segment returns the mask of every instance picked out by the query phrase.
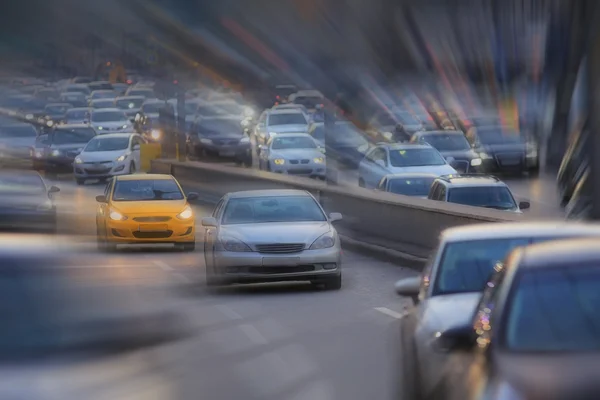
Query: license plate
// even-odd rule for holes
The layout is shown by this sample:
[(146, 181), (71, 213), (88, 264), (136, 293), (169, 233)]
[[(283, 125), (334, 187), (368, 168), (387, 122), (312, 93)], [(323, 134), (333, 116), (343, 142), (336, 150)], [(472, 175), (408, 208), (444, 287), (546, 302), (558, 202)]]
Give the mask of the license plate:
[(300, 261), (300, 257), (264, 257), (262, 261), (264, 267), (265, 266), (295, 266), (299, 265)]
[(164, 231), (168, 230), (168, 225), (166, 224), (141, 224), (139, 227), (139, 231), (142, 232), (157, 232)]
[(232, 157), (236, 155), (235, 151), (220, 151), (219, 154), (219, 156), (224, 157)]

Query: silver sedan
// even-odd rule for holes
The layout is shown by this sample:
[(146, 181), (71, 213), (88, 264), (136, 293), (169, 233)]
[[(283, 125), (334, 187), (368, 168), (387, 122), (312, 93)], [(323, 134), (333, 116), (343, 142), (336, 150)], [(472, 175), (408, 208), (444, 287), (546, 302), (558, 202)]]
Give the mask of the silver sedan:
[(315, 140), (309, 134), (295, 133), (293, 134), (279, 134), (269, 140), (266, 146), (260, 146), (259, 151), (259, 167), (266, 170), (277, 173), (310, 177), (315, 178), (324, 178), (326, 173), (325, 168), (325, 155)]
[(202, 218), (202, 224), (206, 229), (204, 254), (206, 266), (206, 281), (209, 286), (233, 283), (248, 283), (282, 281), (309, 281), (315, 284), (322, 284), (328, 289), (336, 290), (341, 288), (341, 245), (337, 232), (332, 223), (341, 219), (341, 213), (331, 213), (328, 217), (311, 193), (300, 190), (262, 190), (230, 193), (224, 196), (217, 205), (212, 217)]

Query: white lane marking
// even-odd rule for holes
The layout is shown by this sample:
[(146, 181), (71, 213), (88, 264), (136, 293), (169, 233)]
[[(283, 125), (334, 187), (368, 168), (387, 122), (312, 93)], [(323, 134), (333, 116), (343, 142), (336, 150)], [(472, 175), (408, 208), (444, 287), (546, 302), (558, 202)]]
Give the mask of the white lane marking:
[(152, 263), (161, 269), (166, 272), (171, 272), (175, 271), (175, 269), (165, 262), (161, 260), (153, 260)]
[(402, 317), (402, 314), (401, 314), (390, 309), (385, 307), (375, 307), (374, 309), (379, 312), (386, 315), (396, 319), (398, 319)]
[(231, 319), (242, 319), (242, 316), (236, 312), (228, 306), (226, 305), (220, 304), (213, 306), (217, 309), (224, 315)]
[(259, 345), (264, 345), (268, 344), (268, 340), (259, 332), (257, 328), (252, 325), (246, 324), (244, 324), (239, 326), (239, 327), (242, 331), (254, 344)]

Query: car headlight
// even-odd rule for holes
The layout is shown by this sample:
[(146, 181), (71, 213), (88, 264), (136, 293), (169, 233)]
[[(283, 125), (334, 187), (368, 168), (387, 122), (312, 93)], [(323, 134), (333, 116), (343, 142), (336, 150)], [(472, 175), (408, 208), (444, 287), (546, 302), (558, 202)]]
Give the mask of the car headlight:
[(42, 158), (43, 156), (43, 152), (38, 150), (36, 152), (35, 150), (33, 154), (35, 158)]
[(250, 252), (252, 251), (249, 246), (240, 240), (232, 238), (221, 238), (221, 243), (223, 244), (223, 248), (227, 251), (234, 252)]
[(128, 156), (128, 154), (124, 154), (120, 156), (115, 160), (118, 162), (120, 162), (125, 161)]
[(480, 166), (482, 163), (482, 159), (480, 158), (475, 158), (471, 160), (470, 165), (473, 166)]
[(109, 214), (110, 219), (117, 221), (123, 221), (127, 219), (128, 218), (115, 210), (111, 210)]
[(83, 161), (79, 156), (75, 157), (74, 162), (74, 163), (79, 164), (83, 163)]
[(51, 210), (53, 208), (53, 204), (51, 200), (48, 199), (42, 204), (38, 206), (38, 210), (45, 211)]
[(320, 164), (324, 163), (324, 158), (322, 157), (318, 157), (313, 159), (314, 163)]
[(201, 138), (200, 141), (203, 144), (207, 144), (209, 145), (213, 143), (213, 141), (211, 139)]
[(32, 114), (28, 114), (24, 117), (28, 120), (32, 120), (34, 117), (34, 115)]
[(51, 127), (55, 124), (54, 123), (52, 120), (48, 120), (50, 121), (47, 121), (46, 125), (49, 127)]
[(128, 124), (124, 124), (121, 128), (124, 129), (126, 129), (130, 126)]
[(493, 157), (486, 153), (479, 153), (479, 157), (483, 160), (490, 159), (494, 158)]
[(248, 136), (244, 136), (240, 141), (240, 143), (248, 143), (250, 142), (250, 138)]
[(103, 128), (104, 127), (100, 126), (96, 129), (101, 130), (103, 130)]
[(153, 129), (151, 132), (151, 137), (156, 140), (160, 139), (161, 135), (161, 134), (160, 130), (156, 129)]
[(187, 220), (193, 217), (193, 212), (190, 206), (188, 205), (186, 205), (183, 211), (177, 215), (177, 218), (184, 220)]
[(274, 159), (274, 163), (277, 165), (281, 165), (285, 164), (285, 160), (283, 159)]
[(534, 158), (538, 156), (537, 150), (534, 148), (529, 148), (527, 151), (527, 155), (525, 155), (529, 158)]
[(311, 250), (315, 250), (329, 248), (333, 247), (335, 244), (335, 240), (332, 233), (328, 232), (321, 236), (316, 240), (312, 244), (309, 249)]
[(60, 150), (52, 150), (51, 155), (55, 157), (60, 156), (61, 154)]

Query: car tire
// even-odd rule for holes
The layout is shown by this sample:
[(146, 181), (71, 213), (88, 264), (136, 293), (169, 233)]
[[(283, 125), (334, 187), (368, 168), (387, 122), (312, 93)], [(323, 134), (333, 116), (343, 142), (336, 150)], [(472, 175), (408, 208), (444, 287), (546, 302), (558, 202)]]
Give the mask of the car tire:
[(181, 250), (186, 252), (190, 252), (195, 250), (196, 245), (195, 241), (193, 242), (185, 243), (181, 243), (177, 244), (177, 247)]
[(77, 178), (76, 179), (76, 184), (79, 185), (84, 185), (86, 181), (85, 179)]
[(359, 178), (358, 183), (359, 187), (365, 188), (366, 187), (365, 182), (362, 178)]
[(328, 290), (340, 290), (342, 286), (342, 276), (341, 274), (337, 276), (336, 277), (327, 279), (324, 283), (325, 289)]

